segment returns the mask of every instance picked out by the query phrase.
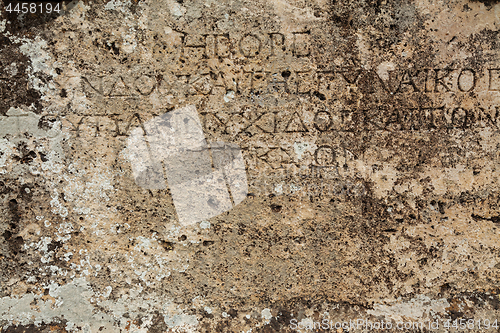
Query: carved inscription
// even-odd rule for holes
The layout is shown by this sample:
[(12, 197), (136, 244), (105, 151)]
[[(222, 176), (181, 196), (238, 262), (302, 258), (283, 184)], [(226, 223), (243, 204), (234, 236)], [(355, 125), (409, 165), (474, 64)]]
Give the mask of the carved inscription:
[(350, 92), (354, 88), (364, 94), (383, 94), (388, 96), (409, 93), (417, 93), (433, 96), (444, 93), (466, 93), (483, 90), (478, 85), (481, 76), (484, 83), (484, 90), (493, 93), (500, 90), (500, 69), (487, 69), (480, 74), (469, 68), (453, 69), (430, 69), (392, 71), (383, 78), (374, 71), (339, 68), (335, 70), (294, 70), (286, 69), (280, 70), (252, 69), (231, 67), (232, 74), (226, 79), (224, 73), (225, 68), (221, 68), (217, 75), (213, 72), (188, 74), (171, 72), (153, 71), (131, 75), (85, 75), (81, 77), (82, 90), (90, 98), (97, 96), (109, 98), (139, 98), (149, 96), (153, 93), (166, 94), (173, 93), (189, 95), (204, 95), (215, 94), (213, 87), (221, 87), (228, 91), (233, 91), (237, 94), (242, 95), (283, 93), (295, 95), (308, 95), (323, 101), (334, 99), (340, 93)]
[[(170, 42), (162, 46), (159, 38), (152, 52), (161, 58), (157, 67), (151, 66), (112, 72), (89, 71), (74, 79), (79, 82), (70, 88), (65, 87), (65, 95), (87, 99), (91, 107), (72, 110), (82, 104), (69, 102), (67, 110), (62, 111), (63, 124), (72, 135), (83, 143), (103, 139), (124, 140), (132, 129), (151, 118), (187, 103), (196, 104), (208, 139), (240, 143), (250, 172), (271, 172), (274, 177), (285, 169), (295, 176), (303, 167), (313, 168), (316, 173), (342, 178), (350, 173), (349, 162), (360, 157), (350, 151), (344, 139), (361, 133), (376, 132), (382, 136), (400, 132), (440, 132), (444, 135), (453, 131), (473, 131), (480, 128), (499, 129), (500, 106), (495, 103), (500, 91), (500, 65), (484, 63), (483, 68), (458, 64), (420, 67), (410, 64), (403, 68), (390, 63), (384, 63), (372, 68), (360, 66), (355, 60), (343, 60), (324, 64), (318, 63), (312, 31), (303, 30), (289, 33), (249, 31), (237, 35), (227, 33), (190, 34), (173, 31)], [(455, 164), (456, 158), (442, 155), (438, 158), (444, 166)], [(313, 146), (301, 153), (292, 145), (307, 141)], [(477, 96), (477, 104), (465, 104), (463, 98)]]
[(249, 32), (241, 34), (226, 33), (220, 34), (215, 33), (199, 34), (190, 34), (182, 32), (174, 32), (177, 36), (178, 46), (181, 50), (181, 55), (192, 60), (219, 58), (240, 57), (252, 59), (259, 58), (266, 58), (267, 56), (278, 57), (288, 52), (295, 57), (305, 57), (310, 56), (312, 51), (310, 39), (310, 31), (299, 31), (286, 34), (278, 32)]
[[(204, 123), (205, 131), (226, 134), (236, 138), (257, 134), (329, 133), (336, 132), (385, 131), (417, 131), (486, 128), (500, 128), (500, 106), (468, 108), (457, 107), (451, 108), (441, 107), (393, 108), (382, 106), (375, 106), (370, 108), (350, 109), (343, 109), (339, 111), (322, 110), (314, 112), (308, 111), (289, 113), (287, 108), (262, 109), (258, 110), (249, 108), (245, 111), (222, 115), (216, 113), (202, 112), (201, 116)], [(127, 136), (131, 127), (140, 125), (141, 116), (137, 113), (130, 115), (75, 116), (64, 118), (69, 131), (73, 132), (76, 138), (80, 136), (82, 126), (93, 128), (85, 134), (93, 133), (93, 136), (106, 135), (115, 136)], [(320, 150), (318, 159), (325, 161), (332, 158), (326, 150)], [(323, 161), (317, 165), (326, 165)]]
[[(468, 108), (458, 107), (443, 107), (392, 108), (387, 106), (374, 106), (369, 108), (347, 109), (332, 111), (327, 109), (315, 112), (309, 111), (289, 113), (286, 109), (279, 108), (256, 110), (252, 113), (244, 112), (235, 113), (224, 117), (211, 113), (203, 113), (206, 127), (210, 129), (210, 124), (217, 123), (217, 129), (235, 136), (262, 133), (295, 133), (318, 132), (397, 131), (443, 130), (458, 129), (482, 128), (486, 127), (499, 128), (500, 106)], [(313, 119), (308, 122), (304, 119)]]

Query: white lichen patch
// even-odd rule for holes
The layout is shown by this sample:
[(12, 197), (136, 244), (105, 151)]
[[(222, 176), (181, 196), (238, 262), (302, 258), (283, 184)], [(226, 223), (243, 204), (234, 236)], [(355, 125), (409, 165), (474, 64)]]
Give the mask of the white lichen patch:
[(130, 0), (122, 1), (117, 0), (114, 0), (107, 2), (104, 8), (107, 10), (116, 10), (120, 11), (125, 14), (129, 13), (130, 4)]
[(39, 91), (42, 95), (42, 99), (46, 100), (45, 96), (50, 90), (54, 91), (56, 87), (53, 82), (45, 83), (34, 74), (38, 72), (55, 77), (57, 74), (51, 63), (52, 62), (52, 58), (50, 54), (47, 50), (47, 42), (39, 37), (36, 37), (35, 40), (27, 39), (22, 39), (23, 44), (19, 48), (23, 54), (29, 57), (31, 61), (31, 65), (29, 68), (28, 77), (33, 88)]
[(316, 145), (305, 142), (295, 142), (294, 145), (294, 150), (298, 160), (300, 160), (303, 158), (303, 154), (309, 151), (315, 151), (312, 149), (316, 147), (314, 146)]
[(267, 308), (266, 308), (262, 310), (261, 313), (262, 318), (266, 320), (270, 320), (272, 317), (271, 310)]
[(367, 313), (376, 316), (384, 316), (386, 320), (390, 320), (401, 321), (410, 319), (415, 320), (421, 320), (438, 315), (444, 315), (446, 312), (446, 308), (450, 306), (450, 305), (446, 299), (432, 299), (423, 295), (419, 295), (409, 301), (402, 301), (401, 299), (394, 301), (387, 301), (388, 304), (378, 303), (374, 304), (373, 310), (368, 310)]

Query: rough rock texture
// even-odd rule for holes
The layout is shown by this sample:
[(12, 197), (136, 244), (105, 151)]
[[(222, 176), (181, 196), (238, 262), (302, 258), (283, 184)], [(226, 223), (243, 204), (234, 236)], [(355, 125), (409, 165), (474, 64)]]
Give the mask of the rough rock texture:
[[(447, 323), (453, 331), (498, 331), (500, 267), (500, 188), (499, 184), (500, 112), (500, 6), (497, 1), (377, 0), (133, 0), (63, 2), (60, 14), (20, 14), (3, 10), (0, 21), (0, 324), (4, 332), (287, 332), (316, 325), (317, 331), (360, 332), (391, 322), (394, 330), (413, 332), (445, 331)], [(192, 226), (180, 225), (169, 189), (147, 190), (135, 184), (127, 142), (130, 132), (153, 118), (188, 105), (196, 106), (207, 140), (235, 143), (243, 150), (249, 186), (248, 197), (230, 211)]]

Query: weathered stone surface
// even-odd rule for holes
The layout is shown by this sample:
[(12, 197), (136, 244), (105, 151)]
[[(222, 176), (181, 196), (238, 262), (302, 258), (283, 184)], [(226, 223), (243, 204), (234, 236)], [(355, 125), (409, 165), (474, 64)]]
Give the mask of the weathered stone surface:
[[(1, 254), (0, 324), (5, 332), (171, 332), (287, 332), (320, 321), (323, 331), (343, 331), (336, 323), (347, 322), (344, 332), (370, 331), (364, 324), (350, 326), (348, 321), (369, 320), (375, 325), (391, 322), (398, 331), (444, 331), (446, 323), (474, 331), (497, 331), (500, 274), (499, 209), (500, 80), (499, 5), (496, 1), (408, 1), (284, 0), (260, 1), (166, 0), (86, 1), (63, 2), (64, 13), (23, 15), (3, 9), (0, 21), (0, 213)], [(148, 126), (167, 114), (189, 106), (198, 113), (207, 149), (217, 141), (241, 149), (247, 176), (248, 196), (225, 213), (193, 224), (181, 223), (170, 178), (165, 186), (162, 172), (134, 174), (134, 133), (149, 133)], [(163, 167), (178, 161), (165, 154)]]

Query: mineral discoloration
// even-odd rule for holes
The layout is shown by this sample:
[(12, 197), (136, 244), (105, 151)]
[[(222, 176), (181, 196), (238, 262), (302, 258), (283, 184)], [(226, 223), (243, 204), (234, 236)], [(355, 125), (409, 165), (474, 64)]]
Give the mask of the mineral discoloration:
[[(51, 16), (3, 14), (0, 18), (0, 217), (0, 282), (0, 323), (6, 332), (126, 332), (292, 332), (291, 323), (340, 322), (358, 319), (410, 322), (444, 321), (463, 318), (495, 321), (499, 310), (499, 199), (498, 172), (500, 72), (497, 1), (216, 1), (112, 1), (65, 3), (66, 12)], [(179, 223), (170, 189), (150, 190), (138, 187), (133, 178), (127, 137), (153, 118), (189, 105), (196, 106), (207, 142), (221, 141), (236, 144), (243, 150), (249, 187), (247, 198), (228, 212), (190, 226)], [(357, 326), (347, 331), (364, 331)]]

